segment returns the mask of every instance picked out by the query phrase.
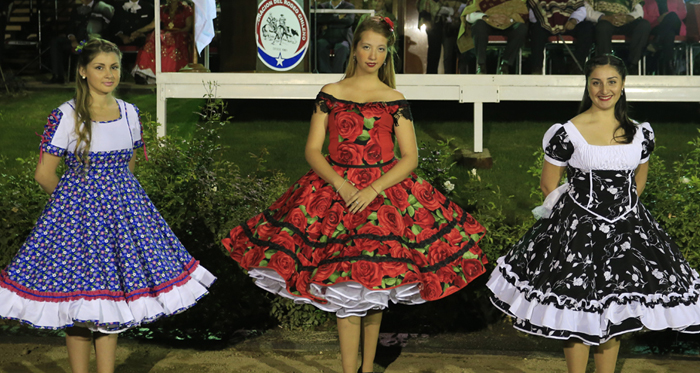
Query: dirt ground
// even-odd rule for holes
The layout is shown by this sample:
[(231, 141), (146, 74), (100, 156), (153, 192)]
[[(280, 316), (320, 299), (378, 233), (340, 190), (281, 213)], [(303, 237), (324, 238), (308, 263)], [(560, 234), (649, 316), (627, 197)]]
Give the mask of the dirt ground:
[[(215, 346), (165, 343), (124, 338), (119, 341), (116, 373), (174, 373), (185, 372), (208, 373), (229, 372), (272, 373), (313, 372), (342, 373), (336, 335), (334, 331), (316, 332), (290, 332), (279, 329), (265, 332), (240, 342)], [(399, 333), (382, 333), (374, 371), (391, 373), (406, 372), (424, 373), (491, 372), (567, 372), (559, 342), (514, 332), (509, 326), (504, 325), (478, 332), (462, 334), (448, 334), (433, 336)], [(664, 372), (693, 373), (700, 371), (700, 358), (695, 348), (695, 340), (681, 340), (676, 335), (650, 334), (624, 340), (618, 365), (617, 373), (659, 373)], [(63, 339), (55, 336), (43, 337), (0, 330), (0, 372), (15, 373), (70, 373)], [(588, 372), (594, 372), (592, 361)]]

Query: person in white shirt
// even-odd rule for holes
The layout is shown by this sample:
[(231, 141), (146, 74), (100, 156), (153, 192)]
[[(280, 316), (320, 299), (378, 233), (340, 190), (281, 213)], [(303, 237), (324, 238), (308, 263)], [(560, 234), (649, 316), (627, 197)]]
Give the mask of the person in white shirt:
[(625, 35), (629, 44), (629, 53), (626, 59), (627, 68), (630, 76), (639, 74), (638, 63), (648, 42), (651, 27), (649, 22), (643, 18), (644, 13), (641, 0), (585, 0), (587, 15), (587, 20), (596, 23), (595, 32), (596, 55), (610, 54), (612, 50), (612, 35)]

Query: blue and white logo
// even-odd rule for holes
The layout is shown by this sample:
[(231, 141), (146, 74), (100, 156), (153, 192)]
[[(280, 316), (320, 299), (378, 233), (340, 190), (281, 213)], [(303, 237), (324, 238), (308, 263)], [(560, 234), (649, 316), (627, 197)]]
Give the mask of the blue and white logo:
[(309, 41), (309, 30), (307, 18), (302, 9), (295, 0), (265, 0), (259, 4), (256, 22), (256, 38), (258, 49), (258, 57), (269, 68), (276, 71), (288, 71), (297, 66), (302, 60), (308, 49)]

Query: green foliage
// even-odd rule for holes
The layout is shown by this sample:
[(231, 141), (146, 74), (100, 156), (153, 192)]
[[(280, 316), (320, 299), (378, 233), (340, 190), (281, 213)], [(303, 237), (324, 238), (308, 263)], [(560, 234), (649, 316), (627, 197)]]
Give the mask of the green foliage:
[(16, 159), (16, 167), (8, 167), (8, 160), (0, 155), (0, 167), (3, 171), (0, 175), (0, 267), (4, 268), (10, 261), (30, 233), (38, 217), (48, 200), (48, 196), (36, 183), (33, 178), (34, 172), (39, 156), (38, 152), (24, 159), (20, 158)]
[(650, 166), (647, 183), (641, 197), (642, 201), (666, 232), (671, 236), (693, 268), (700, 271), (700, 219), (697, 218), (700, 214), (700, 136), (687, 143), (693, 147), (688, 153), (682, 155), (679, 160), (674, 161), (671, 167), (667, 167), (664, 161), (653, 155), (650, 160)]
[(190, 141), (176, 136), (157, 137), (157, 125), (145, 114), (143, 123), (145, 143), (149, 145), (149, 162), (139, 162), (136, 172), (136, 176), (161, 214), (190, 253), (218, 278), (212, 289), (213, 293), (200, 301), (195, 310), (155, 322), (149, 329), (158, 333), (169, 333), (166, 337), (202, 340), (211, 339), (225, 339), (238, 329), (270, 325), (269, 315), (259, 310), (269, 309), (269, 302), (264, 293), (255, 287), (250, 279), (233, 260), (226, 258), (227, 253), (220, 242), (235, 227), (273, 203), (276, 197), (284, 192), (287, 179), (279, 172), (266, 170), (263, 166), (266, 150), (262, 150), (262, 156), (252, 156), (259, 166), (255, 172), (243, 176), (236, 164), (221, 157), (227, 147), (219, 142), (219, 133), (223, 127), (229, 125), (224, 102), (214, 97), (215, 85), (209, 85), (210, 92), (206, 105), (199, 111), (204, 120), (198, 123)]
[(452, 160), (452, 156), (459, 148), (451, 149), (450, 142), (455, 139), (450, 138), (445, 141), (437, 140), (437, 146), (422, 142), (419, 150), (419, 157), (418, 166), (415, 171), (417, 175), (427, 181), (443, 194), (447, 196), (451, 193), (455, 193), (455, 186), (453, 182), (457, 178), (450, 173), (456, 163)]
[(271, 309), (270, 313), (277, 321), (281, 327), (291, 330), (307, 330), (327, 324), (331, 320), (335, 319), (335, 315), (321, 310), (309, 304), (296, 304), (291, 300), (277, 295), (271, 302)]

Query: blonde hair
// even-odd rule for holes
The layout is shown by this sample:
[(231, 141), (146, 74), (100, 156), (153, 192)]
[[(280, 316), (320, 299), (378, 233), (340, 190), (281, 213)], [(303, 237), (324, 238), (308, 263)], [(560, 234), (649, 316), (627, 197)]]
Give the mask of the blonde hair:
[(106, 40), (94, 38), (88, 41), (84, 44), (79, 52), (76, 71), (76, 90), (74, 98), (75, 110), (75, 132), (77, 137), (76, 152), (77, 156), (85, 162), (89, 153), (91, 141), (92, 124), (92, 120), (89, 109), (91, 102), (90, 88), (86, 79), (82, 79), (80, 73), (81, 68), (86, 70), (89, 63), (100, 53), (115, 53), (121, 62), (121, 52), (115, 44)]
[(380, 68), (378, 72), (378, 79), (393, 89), (396, 88), (395, 80), (394, 61), (396, 36), (391, 27), (385, 20), (385, 18), (379, 16), (367, 17), (355, 30), (350, 52), (350, 56), (354, 56), (349, 61), (346, 70), (344, 78), (349, 78), (355, 75), (357, 66), (357, 62), (354, 57), (356, 48), (362, 36), (365, 31), (373, 31), (387, 38), (387, 54), (385, 62)]

